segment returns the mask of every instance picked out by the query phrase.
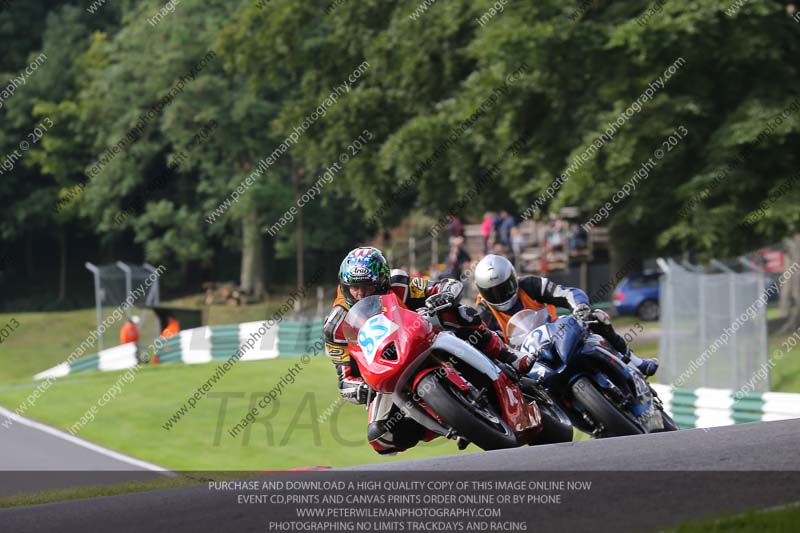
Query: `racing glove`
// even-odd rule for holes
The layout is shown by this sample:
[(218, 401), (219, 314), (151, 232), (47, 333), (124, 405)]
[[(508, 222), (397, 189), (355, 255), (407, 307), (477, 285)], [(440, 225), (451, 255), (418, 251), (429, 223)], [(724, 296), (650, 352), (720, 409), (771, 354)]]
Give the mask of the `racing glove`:
[(461, 299), (464, 287), (462, 282), (454, 279), (446, 279), (438, 284), (438, 293), (449, 293), (453, 295), (453, 302), (458, 303)]
[(436, 293), (428, 297), (425, 302), (425, 306), (430, 310), (445, 306), (447, 308), (455, 306), (460, 300), (463, 292), (463, 284), (458, 280), (447, 279), (438, 284)]
[(592, 309), (588, 304), (582, 303), (576, 306), (572, 311), (572, 315), (582, 321), (586, 321), (590, 319), (592, 315)]

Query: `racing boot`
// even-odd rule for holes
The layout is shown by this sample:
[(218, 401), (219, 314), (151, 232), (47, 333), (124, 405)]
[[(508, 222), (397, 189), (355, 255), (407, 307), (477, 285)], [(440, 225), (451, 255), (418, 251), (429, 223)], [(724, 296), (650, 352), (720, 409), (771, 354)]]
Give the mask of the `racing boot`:
[(426, 437), (426, 429), (411, 418), (402, 416), (402, 413), (396, 413), (393, 417), (387, 420), (374, 421), (368, 424), (368, 441), (376, 452), (382, 455), (394, 455), (400, 451), (404, 451), (415, 446)]
[(498, 359), (503, 362), (510, 365), (518, 373), (520, 377), (527, 375), (532, 368), (536, 360), (533, 356), (522, 353), (509, 347), (505, 347), (498, 356)]
[(391, 395), (377, 394), (370, 407), (367, 434), (368, 442), (378, 454), (385, 455), (392, 455), (415, 446), (422, 440), (431, 440), (436, 434), (429, 435), (427, 430), (414, 420), (404, 415), (400, 408), (393, 403)]
[(623, 360), (626, 364), (631, 363), (646, 377), (652, 376), (657, 372), (659, 365), (658, 359), (654, 358), (640, 358), (636, 356), (629, 347), (623, 358)]

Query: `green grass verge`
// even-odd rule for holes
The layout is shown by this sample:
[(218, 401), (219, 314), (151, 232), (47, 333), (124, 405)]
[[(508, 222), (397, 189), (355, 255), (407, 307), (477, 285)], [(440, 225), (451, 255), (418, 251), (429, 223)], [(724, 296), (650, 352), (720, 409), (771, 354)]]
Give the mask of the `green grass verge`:
[(214, 480), (220, 480), (243, 479), (253, 477), (256, 473), (238, 472), (229, 473), (211, 472), (191, 472), (168, 477), (161, 477), (144, 481), (136, 481), (117, 484), (50, 490), (26, 493), (5, 497), (0, 497), (0, 508), (35, 505), (71, 500), (109, 496), (124, 494), (176, 488), (198, 485)]
[(661, 324), (657, 321), (642, 321), (636, 316), (627, 315), (625, 316), (612, 316), (611, 320), (615, 327), (629, 327), (635, 324), (640, 323), (643, 327), (648, 328), (658, 328)]
[[(267, 470), (309, 466), (345, 466), (459, 453), (453, 440), (437, 439), (391, 458), (377, 455), (366, 442), (366, 409), (339, 401), (335, 370), (326, 358), (318, 356), (303, 366), (294, 383), (287, 386), (277, 402), (266, 406), (258, 415), (259, 420), (233, 438), (227, 433), (264, 394), (272, 389), (299, 359), (288, 358), (237, 363), (196, 406), (168, 431), (162, 426), (214, 372), (216, 364), (190, 365), (169, 365), (146, 367), (110, 402), (98, 409), (96, 418), (79, 431), (78, 436), (121, 452), (175, 470)], [(88, 372), (68, 376), (55, 382), (24, 415), (65, 430), (77, 422), (120, 378), (122, 372)], [(14, 411), (33, 390), (36, 384), (0, 388), (0, 404)], [(333, 406), (333, 413), (325, 418), (325, 411)], [(467, 451), (478, 451), (472, 446)]]
[(793, 533), (797, 531), (800, 520), (800, 506), (795, 505), (787, 508), (767, 511), (754, 511), (741, 514), (714, 519), (688, 522), (672, 530), (676, 533), (748, 533), (752, 532), (769, 533)]
[(787, 339), (792, 335), (780, 334), (777, 333), (769, 336), (768, 348), (770, 360), (775, 364), (770, 373), (771, 383), (771, 390), (778, 392), (800, 392), (800, 341), (793, 347), (787, 343)]
[[(63, 362), (78, 345), (85, 340), (96, 323), (94, 310), (80, 310), (65, 312), (0, 314), (0, 325), (5, 325), (15, 319), (20, 325), (0, 345), (0, 383), (31, 381), (33, 375)], [(113, 345), (117, 344), (118, 340), (115, 335)]]

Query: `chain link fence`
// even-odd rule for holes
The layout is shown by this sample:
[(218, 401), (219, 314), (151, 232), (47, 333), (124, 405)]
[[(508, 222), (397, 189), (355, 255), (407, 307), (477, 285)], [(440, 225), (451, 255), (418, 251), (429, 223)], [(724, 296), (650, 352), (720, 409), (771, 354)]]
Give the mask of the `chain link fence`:
[[(665, 274), (660, 281), (661, 317), (661, 329), (659, 382), (686, 388), (708, 387), (738, 390), (751, 380), (752, 376), (768, 362), (765, 286), (765, 276), (762, 271), (753, 267), (738, 271), (719, 261), (712, 261), (709, 267), (703, 268), (686, 263), (680, 264), (672, 260), (659, 259), (658, 264)], [(769, 379), (757, 381), (755, 392), (769, 391)]]

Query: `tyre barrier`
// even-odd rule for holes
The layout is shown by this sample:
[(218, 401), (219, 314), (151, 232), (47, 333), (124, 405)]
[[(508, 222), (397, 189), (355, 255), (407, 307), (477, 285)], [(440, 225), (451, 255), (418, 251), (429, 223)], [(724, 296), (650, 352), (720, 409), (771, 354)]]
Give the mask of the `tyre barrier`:
[(729, 389), (713, 389), (709, 388), (687, 389), (657, 384), (651, 385), (661, 400), (667, 412), (681, 429), (716, 427), (750, 422), (769, 421), (800, 418), (800, 394), (771, 392), (761, 393), (742, 392)]
[[(298, 357), (313, 351), (321, 351), (323, 344), (322, 321), (297, 322), (284, 320), (267, 328), (262, 321), (227, 325), (207, 326), (185, 330), (172, 337), (157, 343), (153, 361), (162, 364), (199, 364), (228, 359), (238, 350), (242, 350), (241, 361), (270, 359), (280, 357)], [(34, 380), (65, 376), (72, 373), (94, 370), (106, 371), (119, 370), (134, 367), (137, 363), (135, 343), (126, 343), (70, 362), (66, 362), (36, 374)]]

